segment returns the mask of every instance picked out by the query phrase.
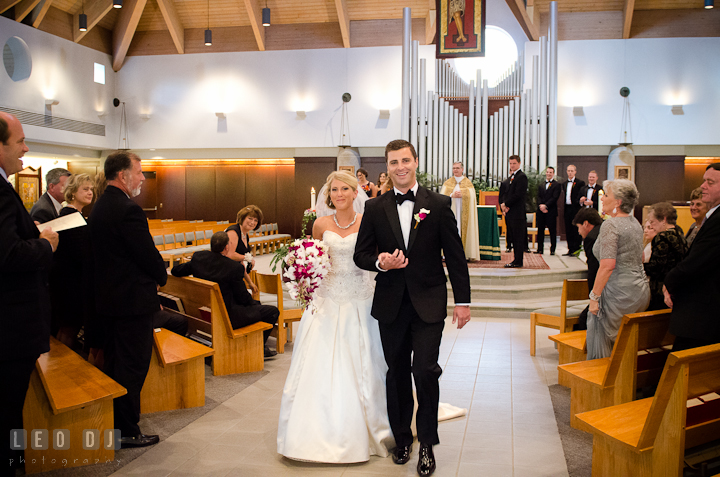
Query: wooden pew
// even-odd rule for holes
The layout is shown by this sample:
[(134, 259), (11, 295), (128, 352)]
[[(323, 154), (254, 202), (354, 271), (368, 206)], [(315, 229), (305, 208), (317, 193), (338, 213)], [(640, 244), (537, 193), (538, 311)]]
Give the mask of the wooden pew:
[[(556, 343), (559, 355), (559, 365), (583, 361), (587, 360), (587, 354), (586, 331), (583, 330), (551, 335), (547, 338)], [(570, 383), (565, 374), (558, 372), (558, 383), (566, 387), (570, 387)]]
[(264, 368), (264, 354), (263, 331), (271, 329), (272, 325), (262, 322), (253, 324), (239, 329), (233, 330), (218, 284), (213, 282), (191, 277), (181, 278), (169, 275), (167, 284), (160, 290), (182, 299), (186, 314), (199, 318), (200, 314), (199, 308), (204, 306), (211, 309), (211, 326), (212, 346), (215, 351), (212, 362), (213, 373), (215, 376), (259, 371)]
[[(570, 383), (571, 393), (571, 426), (582, 430), (582, 422), (577, 419), (576, 414), (628, 402), (634, 400), (638, 386), (656, 382), (661, 371), (664, 353), (655, 353), (647, 366), (638, 366), (638, 351), (663, 347), (672, 343), (673, 339), (668, 333), (670, 309), (625, 315), (618, 333), (611, 357), (578, 362), (557, 366), (564, 382)], [(643, 373), (638, 377), (640, 369)]]
[(141, 413), (148, 413), (205, 406), (205, 357), (214, 355), (214, 350), (194, 341), (164, 329), (157, 329), (154, 333), (154, 344), (150, 367), (141, 392)]
[[(280, 274), (265, 274), (259, 273), (253, 270), (251, 274), (251, 278), (258, 287), (259, 292), (276, 295), (277, 299), (277, 307), (280, 313), (278, 320), (278, 326), (272, 330), (277, 339), (277, 353), (284, 353), (284, 348), (285, 344), (288, 340), (288, 335), (292, 341), (292, 322), (299, 321), (302, 317), (304, 310), (299, 308), (287, 309), (284, 307), (283, 296), (282, 279)], [(255, 297), (256, 301), (260, 299), (259, 295)]]
[(720, 344), (671, 353), (667, 360), (654, 397), (582, 413), (576, 416), (593, 435), (592, 475), (601, 476), (627, 476), (646, 477), (683, 475), (683, 459), (685, 450), (720, 438), (720, 406), (710, 403), (688, 408), (688, 401), (720, 390)]
[[(63, 468), (76, 467), (114, 460), (114, 448), (112, 444), (104, 442), (104, 431), (114, 429), (113, 399), (125, 395), (126, 389), (57, 340), (50, 337), (50, 352), (41, 355), (32, 374), (23, 410), (24, 427), (27, 431), (28, 445), (25, 451), (25, 471), (29, 474)], [(33, 429), (45, 429), (49, 431), (50, 442), (47, 450), (33, 450), (30, 444), (30, 434)], [(70, 433), (69, 450), (55, 450), (52, 441), (52, 431), (66, 428)], [(87, 430), (97, 429), (100, 433), (95, 442), (100, 444), (97, 450), (83, 450), (83, 431)]]
[(568, 301), (588, 300), (588, 290), (587, 279), (567, 279), (563, 281), (563, 287), (560, 302), (560, 306), (556, 307), (538, 309), (532, 312), (530, 318), (530, 355), (535, 357), (536, 349), (536, 327), (541, 326), (559, 330), (561, 334), (572, 330), (572, 326), (577, 323), (580, 314), (586, 305), (582, 305), (572, 306), (568, 305)]

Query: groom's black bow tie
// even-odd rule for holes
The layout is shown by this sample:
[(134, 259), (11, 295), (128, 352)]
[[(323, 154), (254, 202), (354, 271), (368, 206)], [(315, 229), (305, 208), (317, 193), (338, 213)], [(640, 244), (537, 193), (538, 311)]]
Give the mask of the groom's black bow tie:
[(406, 194), (402, 194), (396, 193), (395, 197), (398, 205), (402, 205), (404, 201), (409, 200), (407, 201), (415, 202), (415, 196), (413, 191), (409, 190)]

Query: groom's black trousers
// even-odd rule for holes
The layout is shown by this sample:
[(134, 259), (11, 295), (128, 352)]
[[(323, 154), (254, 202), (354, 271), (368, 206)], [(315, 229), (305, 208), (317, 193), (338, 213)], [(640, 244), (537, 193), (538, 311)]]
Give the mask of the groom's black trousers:
[(387, 389), (387, 401), (389, 420), (397, 446), (407, 446), (412, 444), (413, 438), (411, 428), (414, 406), (412, 391), (412, 377), (414, 377), (418, 400), (418, 407), (416, 419), (418, 440), (423, 444), (432, 445), (438, 444), (437, 422), (439, 398), (439, 380), (442, 370), (437, 363), (444, 322), (428, 323), (422, 321), (412, 304), (406, 288), (398, 316), (392, 323), (379, 323), (380, 334), (388, 370), (386, 381)]

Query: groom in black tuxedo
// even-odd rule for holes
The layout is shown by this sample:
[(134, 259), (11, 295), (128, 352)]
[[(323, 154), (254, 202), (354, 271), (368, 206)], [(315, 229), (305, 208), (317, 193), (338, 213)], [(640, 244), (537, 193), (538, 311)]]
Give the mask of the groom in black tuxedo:
[(356, 265), (362, 269), (378, 272), (371, 315), (379, 321), (380, 334), (388, 370), (386, 381), (389, 422), (397, 444), (392, 456), (395, 463), (404, 464), (408, 461), (413, 440), (411, 425), (414, 407), (411, 372), (414, 378), (418, 398), (417, 433), (421, 448), (417, 469), (420, 476), (430, 476), (436, 467), (432, 446), (438, 444), (437, 422), (439, 395), (438, 379), (443, 372), (437, 362), (447, 308), (446, 278), (442, 259), (444, 254), (456, 304), (452, 319), (461, 329), (470, 319), (470, 290), (468, 268), (449, 197), (438, 194), (418, 185), (416, 178), (418, 160), (414, 147), (406, 140), (394, 140), (387, 145), (385, 152), (388, 173), (394, 183), (394, 191), (367, 202), (357, 240), (354, 258)]

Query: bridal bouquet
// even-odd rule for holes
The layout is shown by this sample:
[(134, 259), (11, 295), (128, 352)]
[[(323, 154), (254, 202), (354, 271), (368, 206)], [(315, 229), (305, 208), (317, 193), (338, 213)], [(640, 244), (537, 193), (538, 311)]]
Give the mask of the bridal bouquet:
[(283, 260), (285, 265), (283, 277), (288, 279), (289, 291), (290, 296), (295, 300), (301, 308), (307, 308), (311, 301), (313, 294), (330, 270), (330, 259), (327, 248), (320, 240), (312, 239), (297, 239), (288, 246), (288, 251)]

